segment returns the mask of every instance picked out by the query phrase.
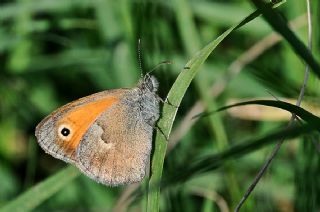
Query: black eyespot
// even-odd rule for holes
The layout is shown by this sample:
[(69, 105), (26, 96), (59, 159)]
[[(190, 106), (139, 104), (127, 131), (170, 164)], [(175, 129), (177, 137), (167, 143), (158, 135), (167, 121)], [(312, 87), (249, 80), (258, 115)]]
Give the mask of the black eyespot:
[(70, 134), (70, 130), (64, 127), (61, 131), (61, 134), (66, 137), (67, 136)]

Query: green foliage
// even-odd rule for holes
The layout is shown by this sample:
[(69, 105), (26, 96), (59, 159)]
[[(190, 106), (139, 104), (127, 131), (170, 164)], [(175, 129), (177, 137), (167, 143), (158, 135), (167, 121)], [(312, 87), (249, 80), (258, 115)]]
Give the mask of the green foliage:
[(12, 201), (3, 207), (0, 211), (30, 211), (32, 210), (48, 198), (58, 191), (64, 188), (73, 179), (80, 174), (74, 167), (69, 167), (55, 175), (49, 178), (44, 182), (40, 183), (37, 185), (31, 188), (26, 192), (22, 195), (18, 197), (15, 201)]
[[(62, 1), (42, 0), (5, 0), (0, 3), (0, 179), (0, 211), (66, 211), (77, 210), (88, 211), (120, 209), (127, 211), (220, 211), (226, 208), (232, 210), (237, 204), (277, 140), (286, 137), (290, 142), (285, 143), (266, 177), (260, 182), (245, 206), (244, 211), (280, 211), (284, 209), (314, 211), (319, 210), (319, 165), (318, 122), (318, 102), (311, 100), (318, 98), (319, 50), (318, 1), (311, 1), (312, 8), (314, 51), (310, 53), (306, 47), (307, 20), (292, 21), (306, 13), (305, 2), (282, 2), (278, 5), (264, 4), (257, 0), (247, 1), (156, 1), (66, 0)], [(75, 99), (106, 89), (134, 86), (140, 75), (137, 51), (137, 41), (141, 38), (142, 67), (145, 73), (161, 61), (170, 60), (172, 65), (163, 66), (152, 73), (160, 80), (160, 96), (167, 99), (172, 105), (164, 103), (158, 125), (169, 141), (158, 130), (154, 140), (149, 179), (140, 185), (115, 188), (103, 186), (82, 175), (73, 167), (64, 168), (65, 164), (45, 154), (36, 143), (34, 136), (34, 128), (41, 119), (56, 108)], [(299, 122), (290, 128), (284, 127), (287, 121), (247, 120), (234, 117), (232, 113), (216, 112), (217, 108), (229, 110), (228, 101), (236, 98), (241, 103), (232, 105), (233, 108), (250, 104), (266, 105), (296, 113), (305, 123)], [(278, 97), (297, 98), (302, 82), (305, 64), (309, 64), (313, 73), (308, 83), (305, 98), (316, 110), (304, 109), (285, 102), (268, 100), (247, 101), (242, 98), (273, 98), (266, 90)], [(273, 31), (283, 36), (284, 42), (274, 36)], [(296, 23), (290, 29), (287, 25), (287, 21)], [(196, 114), (201, 114), (199, 119), (192, 119)], [(258, 16), (262, 13), (264, 18)]]

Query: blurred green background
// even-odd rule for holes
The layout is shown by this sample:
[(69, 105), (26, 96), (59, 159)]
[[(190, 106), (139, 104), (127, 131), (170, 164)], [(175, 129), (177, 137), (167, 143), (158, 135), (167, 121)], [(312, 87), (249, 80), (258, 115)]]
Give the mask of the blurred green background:
[[(154, 74), (160, 81), (160, 96), (164, 98), (173, 82), (191, 56), (231, 26), (255, 10), (249, 1), (229, 0), (196, 1), (178, 0), (168, 1), (88, 0), (1, 0), (0, 7), (0, 208), (25, 191), (62, 169), (66, 164), (44, 153), (35, 141), (34, 130), (38, 122), (56, 108), (78, 98), (107, 89), (135, 86), (140, 76), (138, 57), (138, 39), (141, 39), (142, 67), (145, 73), (162, 61), (169, 60), (174, 64), (161, 66)], [(221, 151), (236, 143), (255, 136), (262, 136), (288, 122), (288, 118), (278, 118), (279, 109), (269, 112), (277, 118), (266, 120), (270, 114), (263, 115), (264, 111), (256, 118), (251, 117), (257, 108), (250, 109), (245, 117), (236, 114), (223, 112), (208, 118), (202, 118), (189, 128), (190, 120), (190, 111), (198, 101), (206, 101), (210, 92), (209, 111), (227, 104), (231, 99), (256, 98), (273, 98), (270, 93), (277, 97), (297, 98), (302, 82), (305, 65), (286, 42), (277, 37), (269, 25), (260, 17), (237, 30), (229, 37), (211, 54), (187, 92), (179, 109), (169, 144), (170, 151), (165, 159), (164, 176), (175, 172), (178, 166), (186, 166), (196, 158)], [(305, 136), (284, 144), (278, 156), (246, 204), (245, 211), (315, 211), (320, 209), (319, 157), (318, 136)], [(272, 145), (228, 162), (226, 166), (200, 176), (192, 177), (185, 182), (167, 188), (161, 192), (161, 211), (229, 211), (236, 205), (272, 149)], [(119, 199), (128, 188), (124, 186), (116, 188), (108, 187), (96, 183), (85, 176), (81, 175), (42, 203), (35, 211), (109, 211), (122, 204), (122, 210), (143, 211), (145, 198), (135, 197), (127, 209)], [(306, 1), (288, 1), (277, 10), (292, 24), (292, 29), (303, 42), (307, 43)], [(318, 24), (320, 7), (317, 0), (312, 0), (313, 30), (313, 55), (319, 59), (320, 36)], [(316, 114), (319, 83), (312, 75), (307, 86), (306, 97)]]

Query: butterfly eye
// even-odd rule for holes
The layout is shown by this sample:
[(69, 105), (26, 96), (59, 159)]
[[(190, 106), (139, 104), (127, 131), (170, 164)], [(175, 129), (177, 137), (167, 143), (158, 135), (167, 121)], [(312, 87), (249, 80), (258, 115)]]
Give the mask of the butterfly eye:
[(66, 137), (70, 134), (70, 130), (69, 129), (64, 127), (61, 131), (61, 134)]

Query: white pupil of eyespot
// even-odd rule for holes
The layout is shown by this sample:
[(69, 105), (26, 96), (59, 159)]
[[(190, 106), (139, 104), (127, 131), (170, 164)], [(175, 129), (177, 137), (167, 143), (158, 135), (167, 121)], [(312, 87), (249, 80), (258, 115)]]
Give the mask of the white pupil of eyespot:
[(61, 130), (61, 134), (64, 136), (68, 136), (70, 134), (70, 130), (68, 128), (64, 128)]

